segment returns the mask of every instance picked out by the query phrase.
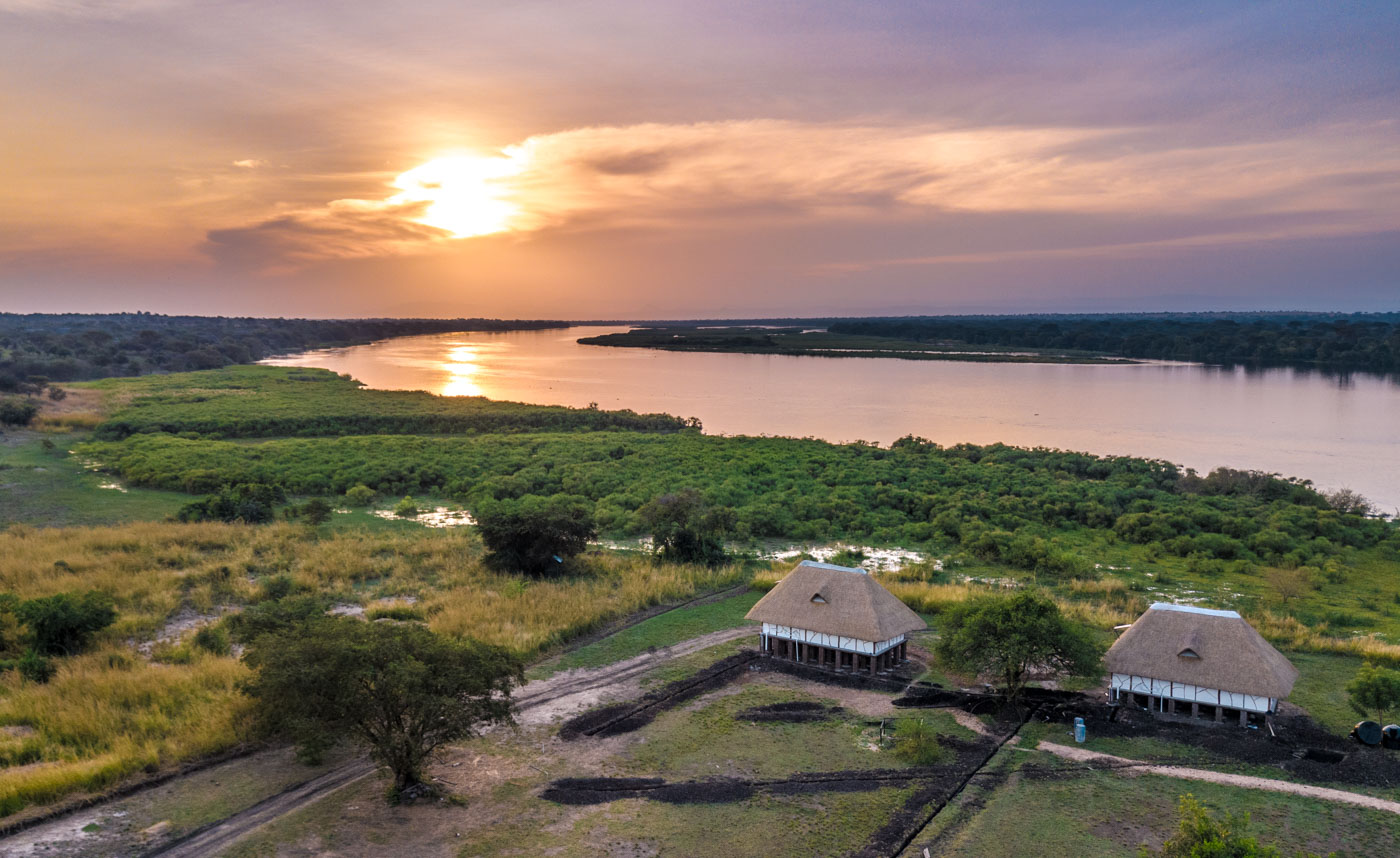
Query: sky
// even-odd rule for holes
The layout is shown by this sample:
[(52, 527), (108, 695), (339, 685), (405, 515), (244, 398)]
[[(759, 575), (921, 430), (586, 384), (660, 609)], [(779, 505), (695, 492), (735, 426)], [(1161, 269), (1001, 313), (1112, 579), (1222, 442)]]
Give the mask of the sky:
[(635, 2), (287, 2), (192, 0), (0, 0), (0, 312), (134, 311), (275, 316), (474, 316), (578, 319), (1194, 310), (1400, 310), (1400, 2), (842, 2), (639, 0)]

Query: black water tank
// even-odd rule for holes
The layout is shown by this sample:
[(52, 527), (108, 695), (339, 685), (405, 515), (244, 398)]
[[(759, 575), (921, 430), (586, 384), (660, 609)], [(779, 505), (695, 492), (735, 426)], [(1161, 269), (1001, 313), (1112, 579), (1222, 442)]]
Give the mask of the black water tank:
[(1382, 731), (1382, 743), (1385, 748), (1392, 749), (1400, 749), (1400, 725), (1391, 724), (1384, 727)]
[(1372, 746), (1380, 744), (1382, 740), (1382, 730), (1381, 725), (1374, 721), (1366, 720), (1356, 724), (1350, 735), (1364, 744)]

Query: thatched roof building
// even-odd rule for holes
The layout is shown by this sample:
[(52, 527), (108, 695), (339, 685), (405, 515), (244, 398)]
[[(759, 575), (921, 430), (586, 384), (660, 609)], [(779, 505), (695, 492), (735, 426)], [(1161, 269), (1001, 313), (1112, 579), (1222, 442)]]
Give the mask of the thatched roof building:
[(875, 671), (888, 668), (907, 658), (907, 633), (927, 627), (921, 618), (862, 569), (803, 560), (749, 611), (747, 618), (762, 623), (760, 642), (764, 653), (842, 670)]
[(1264, 715), (1276, 711), (1278, 701), (1288, 696), (1299, 674), (1296, 668), (1236, 612), (1156, 602), (1118, 638), (1106, 655), (1106, 666), (1111, 673), (1110, 690), (1115, 700), (1139, 704), (1160, 713), (1177, 714), (1180, 702), (1189, 704), (1193, 718), (1203, 711), (1218, 721), (1237, 712), (1241, 724), (1247, 723), (1250, 713)]

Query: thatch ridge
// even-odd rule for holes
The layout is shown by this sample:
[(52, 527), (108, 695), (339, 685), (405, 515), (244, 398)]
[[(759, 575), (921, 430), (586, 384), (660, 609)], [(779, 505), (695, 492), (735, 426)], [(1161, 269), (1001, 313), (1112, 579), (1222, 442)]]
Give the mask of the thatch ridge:
[[(747, 619), (878, 643), (906, 633), (926, 628), (924, 620), (863, 570), (803, 561), (750, 609)], [(823, 601), (812, 601), (819, 593)]]
[[(1287, 698), (1300, 673), (1287, 658), (1270, 644), (1238, 613), (1231, 611), (1210, 611), (1158, 602), (1153, 605), (1118, 638), (1106, 655), (1105, 662), (1110, 672), (1144, 677), (1277, 699)], [(1197, 657), (1181, 656), (1182, 651), (1193, 650)]]

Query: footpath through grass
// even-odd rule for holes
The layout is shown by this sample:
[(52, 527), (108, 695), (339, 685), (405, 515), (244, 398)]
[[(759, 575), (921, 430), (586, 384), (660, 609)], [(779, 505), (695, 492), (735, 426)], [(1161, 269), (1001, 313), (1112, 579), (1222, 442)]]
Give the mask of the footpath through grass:
[(674, 645), (711, 632), (740, 627), (746, 624), (744, 616), (763, 594), (748, 591), (719, 601), (672, 610), (642, 622), (533, 668), (529, 678), (546, 678), (560, 671), (581, 668), (595, 668), (615, 663), (655, 649)]

